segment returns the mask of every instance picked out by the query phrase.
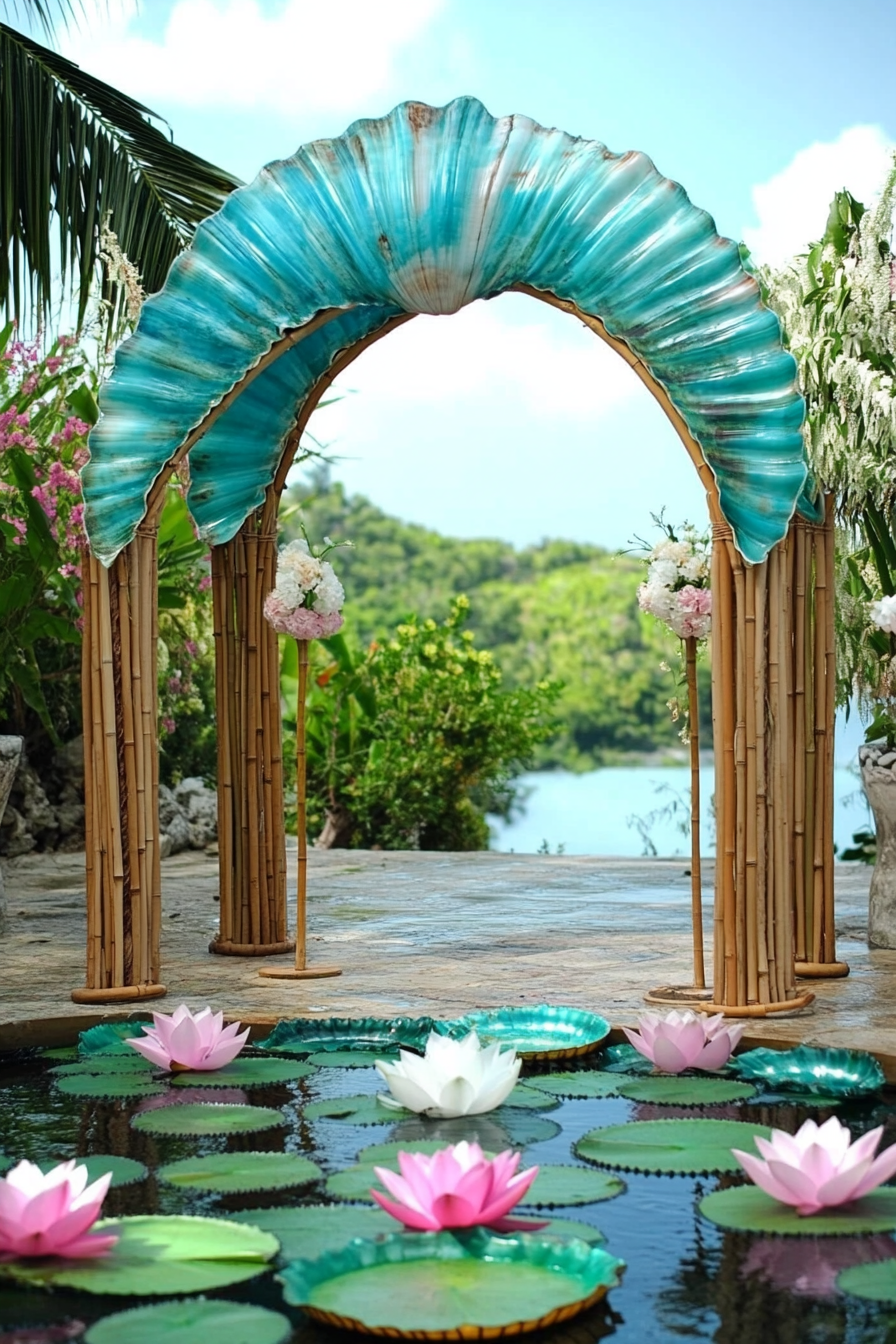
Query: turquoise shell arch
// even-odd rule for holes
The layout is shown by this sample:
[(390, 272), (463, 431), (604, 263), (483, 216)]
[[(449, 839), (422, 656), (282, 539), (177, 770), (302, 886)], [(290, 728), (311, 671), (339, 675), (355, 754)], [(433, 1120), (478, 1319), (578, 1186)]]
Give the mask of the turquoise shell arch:
[[(122, 344), (100, 398), (101, 418), (90, 437), (91, 459), (82, 472), (88, 534), (94, 552), (107, 564), (132, 537), (144, 514), (151, 483), (191, 434), (208, 422), (206, 432), (191, 449), (190, 507), (202, 534), (215, 544), (227, 541), (261, 500), (308, 395), (338, 357), (401, 314), (448, 314), (521, 283), (549, 293), (600, 319), (610, 335), (625, 342), (666, 390), (716, 477), (722, 509), (744, 558), (757, 563), (783, 535), (808, 477), (801, 431), (804, 412), (793, 359), (783, 348), (778, 320), (764, 305), (734, 243), (718, 236), (712, 218), (639, 152), (618, 153), (517, 116), (496, 119), (475, 99), (461, 97), (442, 109), (406, 102), (382, 119), (355, 122), (342, 137), (305, 144), (293, 157), (270, 165), (198, 228), (191, 248), (175, 260), (163, 291), (147, 300), (134, 334)], [(215, 410), (286, 334), (303, 328), (326, 310), (338, 310), (268, 365), (215, 417)]]

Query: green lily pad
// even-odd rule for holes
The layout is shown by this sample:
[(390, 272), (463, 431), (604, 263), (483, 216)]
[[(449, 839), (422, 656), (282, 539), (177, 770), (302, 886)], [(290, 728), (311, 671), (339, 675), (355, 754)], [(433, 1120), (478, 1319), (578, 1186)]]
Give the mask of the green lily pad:
[(195, 1102), (160, 1107), (142, 1112), (131, 1119), (131, 1127), (139, 1131), (159, 1135), (176, 1136), (191, 1135), (195, 1136), (257, 1132), (285, 1125), (286, 1120), (282, 1112), (276, 1109), (246, 1105)]
[(623, 1264), (598, 1247), (575, 1241), (565, 1244), (541, 1240), (537, 1233), (502, 1239), (477, 1229), (461, 1237), (449, 1233), (413, 1235), (399, 1233), (376, 1241), (356, 1241), (339, 1251), (311, 1260), (294, 1261), (279, 1275), (287, 1301), (322, 1319), (359, 1321), (361, 1329), (389, 1334), (418, 1335), (424, 1332), (443, 1332), (454, 1339), (474, 1326), (483, 1331), (505, 1326), (512, 1333), (553, 1323), (562, 1310), (564, 1319), (591, 1305), (617, 1282)]
[(206, 1344), (211, 1332), (231, 1344), (285, 1344), (293, 1335), (293, 1325), (285, 1315), (257, 1306), (218, 1300), (207, 1300), (201, 1297), (135, 1308), (103, 1318), (90, 1327), (84, 1337), (84, 1344)]
[[(612, 1198), (624, 1191), (625, 1185), (620, 1179), (582, 1167), (541, 1165), (537, 1178), (519, 1206), (528, 1208), (582, 1205)], [(334, 1173), (327, 1179), (325, 1188), (329, 1196), (340, 1200), (372, 1203), (371, 1187), (381, 1188), (375, 1169), (376, 1165), (398, 1171), (397, 1148), (390, 1157), (370, 1158), (342, 1171)], [(411, 1147), (402, 1145), (404, 1151), (434, 1151), (443, 1145), (422, 1144)]]
[(444, 1029), (430, 1017), (381, 1019), (369, 1018), (302, 1018), (279, 1022), (270, 1035), (258, 1044), (258, 1048), (283, 1053), (309, 1054), (317, 1051), (363, 1050), (393, 1054), (398, 1047), (405, 1047), (423, 1052), (431, 1032)]
[(771, 1132), (766, 1126), (716, 1119), (691, 1118), (635, 1122), (592, 1129), (573, 1146), (576, 1156), (599, 1165), (634, 1171), (673, 1174), (703, 1174), (740, 1171), (740, 1166), (730, 1150), (735, 1147), (751, 1152), (755, 1135), (770, 1138)]
[(836, 1280), (837, 1287), (843, 1292), (862, 1298), (879, 1302), (896, 1303), (896, 1259), (887, 1259), (879, 1262), (857, 1265), (841, 1271)]
[(614, 1198), (625, 1191), (625, 1184), (620, 1178), (580, 1166), (539, 1164), (539, 1173), (520, 1205), (521, 1208), (563, 1207), (589, 1204)]
[[(115, 1155), (92, 1155), (76, 1159), (79, 1165), (86, 1166), (88, 1173), (88, 1184), (95, 1181), (108, 1172), (112, 1174), (110, 1188), (117, 1188), (134, 1184), (145, 1179), (148, 1174), (148, 1168), (142, 1162), (126, 1157)], [(48, 1171), (57, 1164), (53, 1162), (42, 1161), (38, 1163), (42, 1171)]]
[[(308, 1205), (250, 1210), (233, 1215), (234, 1219), (263, 1229), (277, 1237), (281, 1247), (281, 1260), (288, 1261), (319, 1256), (342, 1248), (355, 1238), (370, 1239), (395, 1232), (398, 1226), (397, 1221), (381, 1209), (342, 1204)], [(596, 1227), (581, 1222), (561, 1219), (552, 1219), (536, 1234), (540, 1237), (554, 1237), (567, 1240), (578, 1239), (597, 1246), (606, 1240)]]
[(746, 1100), (756, 1095), (756, 1088), (749, 1084), (726, 1078), (716, 1078), (672, 1075), (637, 1078), (619, 1082), (618, 1093), (621, 1097), (638, 1102), (686, 1106), (706, 1106)]
[(400, 1121), (392, 1131), (392, 1138), (406, 1145), (429, 1141), (438, 1141), (441, 1146), (461, 1141), (478, 1142), (484, 1151), (499, 1152), (509, 1148), (522, 1149), (532, 1144), (549, 1140), (561, 1132), (561, 1127), (556, 1122), (526, 1110), (503, 1108), (481, 1115), (454, 1118), (443, 1120), (414, 1115)]
[(794, 1208), (780, 1203), (755, 1186), (745, 1185), (712, 1193), (701, 1200), (700, 1211), (705, 1217), (720, 1226), (734, 1230), (808, 1236), (843, 1236), (896, 1230), (896, 1188), (882, 1187), (860, 1200), (810, 1216), (800, 1216)]
[(110, 1100), (130, 1098), (142, 1098), (163, 1093), (165, 1088), (139, 1072), (126, 1072), (111, 1074), (79, 1074), (55, 1079), (55, 1085), (58, 1090), (74, 1097)]
[(537, 1089), (563, 1098), (601, 1098), (615, 1095), (622, 1081), (617, 1074), (594, 1070), (584, 1071), (574, 1072), (559, 1072), (533, 1078), (532, 1083)]
[(303, 1185), (317, 1180), (322, 1175), (321, 1168), (308, 1159), (292, 1153), (251, 1151), (242, 1153), (222, 1153), (180, 1160), (159, 1168), (156, 1175), (161, 1182), (183, 1188), (203, 1190), (218, 1193), (237, 1193)]
[(350, 1050), (333, 1050), (331, 1051), (319, 1051), (308, 1056), (307, 1063), (319, 1067), (337, 1067), (350, 1068), (367, 1067), (374, 1068), (376, 1060), (384, 1060), (388, 1062), (398, 1062), (399, 1056), (398, 1052)]
[(556, 1108), (559, 1104), (559, 1098), (526, 1083), (518, 1083), (513, 1089), (503, 1104), (501, 1109), (508, 1108), (516, 1109), (549, 1110)]
[(158, 1216), (147, 1215), (97, 1222), (95, 1229), (119, 1234), (119, 1241), (106, 1256), (91, 1260), (45, 1260), (38, 1263), (21, 1260), (0, 1264), (0, 1273), (38, 1286), (71, 1288), (92, 1293), (126, 1295), (169, 1295), (173, 1293), (196, 1293), (243, 1281), (263, 1272), (279, 1248), (275, 1237), (254, 1227), (218, 1219), (189, 1216)]
[(63, 1077), (91, 1075), (116, 1075), (136, 1073), (150, 1075), (160, 1069), (133, 1050), (130, 1055), (97, 1055), (54, 1066), (49, 1071), (54, 1079)]
[(78, 1050), (76, 1046), (67, 1046), (65, 1047), (54, 1047), (41, 1049), (38, 1053), (41, 1058), (57, 1062), (64, 1062), (73, 1061), (78, 1058)]
[(101, 1023), (80, 1033), (77, 1053), (82, 1057), (111, 1054), (131, 1056), (136, 1053), (126, 1042), (127, 1037), (136, 1038), (144, 1035), (144, 1028), (152, 1026), (151, 1018), (131, 1021), (111, 1023)]
[(215, 1070), (177, 1072), (170, 1078), (174, 1087), (192, 1087), (227, 1088), (231, 1087), (250, 1088), (285, 1083), (306, 1077), (315, 1072), (314, 1068), (304, 1063), (286, 1059), (258, 1057), (236, 1058), (232, 1063)]
[(330, 1098), (314, 1102), (304, 1107), (303, 1115), (306, 1120), (314, 1120), (324, 1118), (345, 1121), (356, 1125), (387, 1124), (392, 1123), (400, 1119), (411, 1117), (414, 1113), (403, 1108), (393, 1109), (382, 1105), (374, 1094)]

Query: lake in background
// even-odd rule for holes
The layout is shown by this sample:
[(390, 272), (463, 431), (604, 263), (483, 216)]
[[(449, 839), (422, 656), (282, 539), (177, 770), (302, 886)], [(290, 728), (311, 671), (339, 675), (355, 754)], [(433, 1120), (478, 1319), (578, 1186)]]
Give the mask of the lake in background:
[[(690, 855), (689, 826), (683, 831), (678, 823), (689, 819), (690, 767), (627, 766), (606, 768), (580, 774), (564, 771), (534, 772), (521, 777), (520, 782), (528, 792), (524, 814), (509, 824), (491, 816), (492, 849), (501, 852), (534, 853), (548, 845), (550, 851), (578, 855), (637, 856), (653, 852), (660, 856)], [(836, 734), (834, 840), (839, 852), (851, 844), (854, 831), (874, 827), (858, 775), (856, 752), (865, 735), (856, 713), (846, 722), (838, 714)], [(710, 764), (701, 768), (701, 851), (710, 857), (713, 853), (715, 835), (710, 802), (714, 788), (714, 770)], [(655, 850), (645, 847), (644, 835), (648, 837)], [(665, 810), (675, 815), (655, 815)]]

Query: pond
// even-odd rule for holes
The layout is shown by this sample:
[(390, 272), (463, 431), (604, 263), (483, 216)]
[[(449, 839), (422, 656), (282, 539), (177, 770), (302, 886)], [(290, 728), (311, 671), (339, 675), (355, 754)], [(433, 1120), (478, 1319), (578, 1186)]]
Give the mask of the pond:
[[(370, 1066), (328, 1066), (323, 1056), (313, 1056), (303, 1076), (280, 1083), (222, 1089), (180, 1088), (166, 1079), (150, 1095), (114, 1098), (77, 1096), (85, 1076), (102, 1092), (102, 1078), (66, 1068), (67, 1061), (24, 1052), (0, 1062), (0, 1134), (7, 1159), (57, 1160), (93, 1154), (115, 1154), (145, 1165), (141, 1180), (110, 1190), (104, 1210), (107, 1216), (195, 1213), (277, 1228), (281, 1210), (364, 1197), (372, 1177), (367, 1169), (341, 1176), (372, 1143), (479, 1140), (486, 1151), (521, 1148), (523, 1166), (562, 1167), (557, 1207), (521, 1210), (532, 1216), (570, 1220), (603, 1233), (607, 1250), (627, 1263), (621, 1285), (589, 1312), (536, 1338), (582, 1344), (609, 1337), (616, 1344), (667, 1344), (683, 1340), (736, 1344), (797, 1344), (845, 1341), (882, 1344), (896, 1340), (896, 1310), (844, 1294), (835, 1287), (836, 1273), (858, 1261), (896, 1259), (896, 1243), (891, 1236), (797, 1238), (724, 1231), (700, 1213), (700, 1202), (709, 1192), (741, 1183), (739, 1175), (667, 1175), (605, 1170), (580, 1159), (573, 1146), (594, 1128), (660, 1119), (724, 1119), (795, 1131), (804, 1120), (838, 1114), (855, 1134), (884, 1123), (883, 1146), (896, 1140), (896, 1118), (885, 1099), (823, 1104), (762, 1095), (708, 1106), (662, 1104), (642, 1085), (663, 1080), (641, 1078), (641, 1098), (563, 1096), (564, 1091), (584, 1090), (569, 1073), (588, 1076), (607, 1067), (629, 1091), (642, 1070), (619, 1047), (572, 1062), (524, 1065), (525, 1090), (489, 1116), (453, 1121), (390, 1118), (374, 1101), (383, 1081)], [(4, 1279), (0, 1293), (0, 1342), (76, 1339), (94, 1320), (151, 1299), (91, 1295), (60, 1287), (51, 1294)], [(321, 1169), (301, 1187), (225, 1194), (174, 1183), (169, 1165), (216, 1154), (248, 1155), (259, 1151), (309, 1159)], [(138, 1128), (174, 1105), (211, 1101), (274, 1110), (273, 1129), (223, 1136), (166, 1135)], [(222, 1300), (260, 1304), (290, 1316), (295, 1344), (325, 1344), (350, 1337), (304, 1318), (285, 1302), (270, 1270), (212, 1295)], [(371, 1205), (353, 1202), (348, 1215), (363, 1236)], [(595, 1188), (610, 1175), (619, 1193), (611, 1199)]]

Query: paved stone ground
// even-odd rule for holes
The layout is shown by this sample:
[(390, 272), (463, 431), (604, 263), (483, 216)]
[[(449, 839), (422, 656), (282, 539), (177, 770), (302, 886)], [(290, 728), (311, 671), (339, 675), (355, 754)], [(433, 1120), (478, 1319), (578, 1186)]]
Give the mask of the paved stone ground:
[[(210, 1004), (258, 1025), (296, 1015), (454, 1015), (478, 1007), (544, 1002), (567, 1003), (600, 1011), (615, 1025), (634, 1023), (645, 992), (659, 984), (691, 983), (690, 882), (684, 861), (475, 853), (312, 851), (309, 857), (309, 962), (338, 964), (344, 973), (338, 978), (296, 982), (259, 979), (260, 959), (211, 956), (206, 949), (217, 925), (217, 859), (200, 853), (183, 854), (163, 862), (163, 978), (169, 994), (158, 1006)], [(5, 865), (10, 917), (0, 943), (0, 1050), (31, 1041), (68, 1041), (85, 1022), (108, 1014), (71, 1003), (70, 990), (83, 983), (85, 934), (83, 854), (28, 855)], [(896, 952), (870, 951), (864, 943), (869, 870), (857, 865), (837, 866), (838, 955), (853, 967), (848, 980), (816, 982), (817, 1004), (800, 1014), (750, 1023), (751, 1037), (789, 1041), (807, 1039), (872, 1049), (892, 1059), (896, 1081)], [(712, 869), (704, 873), (707, 939), (711, 927)], [(290, 884), (294, 884), (294, 851), (290, 855)]]

